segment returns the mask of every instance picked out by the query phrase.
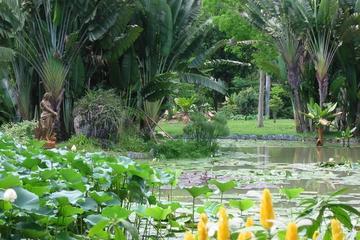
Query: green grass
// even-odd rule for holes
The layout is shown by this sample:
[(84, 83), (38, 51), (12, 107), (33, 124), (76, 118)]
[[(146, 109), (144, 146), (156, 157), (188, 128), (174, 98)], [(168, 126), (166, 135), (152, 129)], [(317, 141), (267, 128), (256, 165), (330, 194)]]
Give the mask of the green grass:
[[(282, 134), (293, 135), (300, 135), (296, 133), (294, 120), (288, 119), (281, 119), (274, 123), (273, 120), (265, 120), (263, 128), (257, 128), (257, 120), (229, 120), (228, 125), (230, 129), (230, 134), (233, 135), (237, 134), (244, 135), (248, 134), (257, 135), (278, 135)], [(161, 122), (160, 127), (165, 131), (171, 135), (178, 136), (183, 134), (183, 130), (184, 124), (180, 122)]]

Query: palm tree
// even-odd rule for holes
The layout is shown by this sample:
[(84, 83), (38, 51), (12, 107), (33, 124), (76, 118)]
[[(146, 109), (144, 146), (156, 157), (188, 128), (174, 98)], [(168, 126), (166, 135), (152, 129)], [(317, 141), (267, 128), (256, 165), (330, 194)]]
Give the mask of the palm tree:
[(329, 70), (335, 56), (335, 54), (339, 46), (332, 34), (339, 14), (339, 0), (321, 0), (320, 2), (314, 1), (302, 1), (298, 0), (293, 2), (295, 8), (298, 12), (298, 17), (302, 18), (305, 26), (305, 30), (307, 33), (307, 39), (308, 51), (310, 52), (316, 72), (316, 77), (319, 87), (319, 103), (322, 108), (328, 95), (329, 81)]
[[(201, 66), (204, 64), (207, 54), (224, 45), (224, 41), (220, 43), (212, 49), (192, 61), (188, 62), (190, 58), (195, 56), (198, 45), (210, 22), (208, 21), (203, 22), (198, 21), (201, 5), (201, 0), (187, 1), (159, 0), (142, 0), (141, 2), (145, 12), (142, 16), (141, 25), (144, 29), (142, 36), (138, 42), (138, 56), (142, 89), (147, 90), (149, 85), (168, 83), (175, 80), (203, 85), (219, 92), (225, 93), (225, 87), (223, 83), (212, 78), (201, 71)], [(142, 92), (146, 99), (156, 95), (156, 98), (161, 99), (158, 91), (151, 94)]]
[(275, 45), (287, 67), (287, 77), (291, 90), (294, 108), (294, 117), (296, 124), (296, 128), (298, 132), (303, 132), (307, 130), (306, 122), (301, 113), (303, 108), (300, 93), (300, 86), (301, 82), (299, 64), (300, 66), (300, 58), (303, 52), (303, 44), (300, 37), (296, 33), (295, 22), (297, 19), (292, 18), (290, 14), (291, 6), (288, 0), (246, 0), (245, 17), (260, 30), (271, 37)]

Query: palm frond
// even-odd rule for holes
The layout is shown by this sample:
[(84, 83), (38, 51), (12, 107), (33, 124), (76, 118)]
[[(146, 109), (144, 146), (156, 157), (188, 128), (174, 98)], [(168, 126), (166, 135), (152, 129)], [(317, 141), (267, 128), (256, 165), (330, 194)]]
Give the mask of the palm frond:
[(227, 90), (227, 88), (224, 82), (215, 79), (201, 74), (193, 73), (180, 72), (178, 75), (181, 81), (186, 83), (190, 83), (194, 84), (208, 88), (225, 95)]
[(5, 47), (1, 47), (0, 45), (0, 62), (4, 63), (5, 62), (10, 62), (14, 59), (15, 55), (15, 51), (13, 49)]

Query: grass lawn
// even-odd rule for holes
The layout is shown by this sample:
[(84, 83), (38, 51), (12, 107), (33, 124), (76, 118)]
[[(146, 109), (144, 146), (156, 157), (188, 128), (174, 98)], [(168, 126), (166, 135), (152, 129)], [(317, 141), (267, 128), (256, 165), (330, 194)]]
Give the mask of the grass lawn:
[[(228, 125), (230, 129), (230, 135), (241, 134), (268, 135), (277, 134), (298, 135), (295, 129), (294, 120), (290, 119), (281, 119), (274, 123), (273, 120), (265, 120), (263, 128), (257, 128), (257, 120), (229, 120)], [(182, 130), (184, 126), (184, 124), (180, 122), (161, 122), (160, 127), (165, 131), (171, 135), (178, 136), (183, 134)]]

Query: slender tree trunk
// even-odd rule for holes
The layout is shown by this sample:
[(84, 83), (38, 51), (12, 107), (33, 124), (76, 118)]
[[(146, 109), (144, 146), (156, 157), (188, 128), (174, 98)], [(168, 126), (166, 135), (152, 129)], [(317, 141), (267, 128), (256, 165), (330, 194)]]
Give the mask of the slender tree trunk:
[(266, 117), (270, 118), (270, 102), (271, 86), (271, 76), (267, 74), (266, 76), (265, 91), (265, 113)]
[(324, 77), (322, 77), (317, 74), (318, 75), (316, 75), (319, 86), (319, 101), (321, 109), (323, 107), (326, 100), (326, 99), (328, 92), (329, 78), (327, 74), (326, 73)]
[(258, 110), (258, 127), (264, 127), (264, 101), (265, 95), (264, 97), (265, 91), (265, 73), (261, 70), (260, 69), (259, 86), (259, 93)]
[(297, 132), (306, 132), (307, 128), (305, 120), (303, 115), (302, 114), (303, 111), (299, 89), (300, 85), (300, 81), (298, 65), (295, 64), (293, 65), (288, 66), (288, 80), (292, 90), (292, 92), (291, 90), (294, 108), (294, 118)]

